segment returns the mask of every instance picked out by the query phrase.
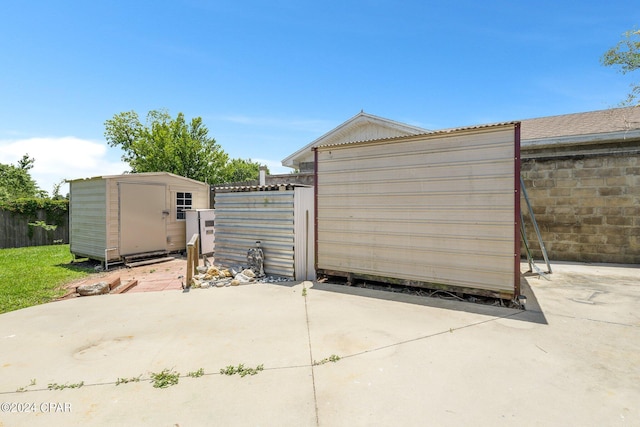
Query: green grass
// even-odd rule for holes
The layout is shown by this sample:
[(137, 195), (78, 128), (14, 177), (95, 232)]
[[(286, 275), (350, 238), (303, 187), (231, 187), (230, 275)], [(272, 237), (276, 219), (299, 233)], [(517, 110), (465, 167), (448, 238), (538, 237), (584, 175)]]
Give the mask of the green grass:
[(52, 245), (33, 247), (0, 249), (0, 314), (48, 302), (64, 294), (64, 290), (60, 286), (73, 280), (88, 276), (93, 270), (79, 267), (72, 264), (73, 257), (70, 252), (69, 245)]

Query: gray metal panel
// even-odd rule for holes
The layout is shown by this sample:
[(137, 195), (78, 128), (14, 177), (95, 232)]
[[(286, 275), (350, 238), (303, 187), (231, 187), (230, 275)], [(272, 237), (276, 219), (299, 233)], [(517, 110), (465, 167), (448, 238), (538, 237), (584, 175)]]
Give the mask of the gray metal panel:
[(81, 257), (90, 257), (95, 259), (104, 260), (107, 236), (106, 215), (106, 181), (101, 179), (70, 181), (70, 200), (69, 205), (70, 215), (69, 219), (70, 225), (70, 252)]
[(387, 141), (375, 141), (318, 148), (318, 268), (322, 269), (448, 285), (510, 294), (514, 294), (514, 234), (515, 200), (514, 193), (516, 148), (514, 142), (514, 124), (490, 128), (468, 129), (444, 134), (415, 136)]
[(291, 278), (295, 277), (294, 258), (294, 190), (285, 191), (263, 191), (220, 193), (215, 194), (216, 221), (215, 226), (215, 262), (224, 265), (247, 265), (247, 251), (255, 245), (256, 239), (261, 241), (265, 259), (264, 264), (265, 273)]

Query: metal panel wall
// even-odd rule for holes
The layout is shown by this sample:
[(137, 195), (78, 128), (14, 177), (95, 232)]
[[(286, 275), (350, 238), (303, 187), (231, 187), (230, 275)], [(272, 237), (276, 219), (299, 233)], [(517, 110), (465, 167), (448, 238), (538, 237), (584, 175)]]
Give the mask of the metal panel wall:
[(106, 213), (106, 184), (104, 179), (88, 179), (70, 182), (69, 220), (70, 224), (70, 252), (79, 256), (104, 260), (107, 236)]
[(314, 239), (315, 231), (314, 227), (315, 223), (314, 218), (315, 214), (314, 207), (314, 188), (296, 187), (295, 192), (294, 221), (294, 236), (295, 280), (316, 280), (316, 275), (314, 262), (315, 258), (314, 251)]
[(216, 221), (215, 226), (215, 262), (225, 265), (247, 265), (247, 251), (254, 246), (256, 241), (260, 239), (265, 257), (264, 264), (265, 274), (294, 278), (294, 190), (277, 191), (223, 192), (215, 194)]
[(517, 290), (514, 255), (514, 248), (516, 212), (518, 143), (512, 124), (379, 141), (317, 147), (317, 269), (438, 284), (513, 296)]

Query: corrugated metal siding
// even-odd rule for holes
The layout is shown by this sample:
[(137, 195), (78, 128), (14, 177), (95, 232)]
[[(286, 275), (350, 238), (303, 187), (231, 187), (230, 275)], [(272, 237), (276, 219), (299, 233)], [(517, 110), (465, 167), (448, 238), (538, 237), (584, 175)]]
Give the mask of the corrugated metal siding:
[(514, 160), (516, 152), (514, 141), (514, 124), (494, 128), (467, 130), (432, 136), (424, 135), (393, 140), (320, 147), (317, 152), (318, 184), (318, 251), (317, 260), (319, 269), (427, 282), (510, 294), (514, 294), (514, 220), (515, 214), (514, 179)]
[(215, 224), (215, 262), (227, 265), (247, 265), (247, 251), (255, 245), (256, 240), (260, 240), (264, 253), (264, 268), (266, 274), (277, 275), (285, 277), (294, 278), (294, 190), (285, 191), (268, 191), (216, 193), (215, 198), (216, 219)]
[(107, 184), (107, 248), (109, 248), (108, 255), (110, 260), (119, 260), (121, 256), (120, 251), (120, 201), (118, 184), (119, 180), (114, 177), (110, 178), (104, 178)]
[(93, 180), (73, 181), (70, 184), (70, 251), (78, 256), (99, 259), (104, 259), (104, 251), (106, 243), (106, 185), (104, 180), (100, 179), (91, 179)]

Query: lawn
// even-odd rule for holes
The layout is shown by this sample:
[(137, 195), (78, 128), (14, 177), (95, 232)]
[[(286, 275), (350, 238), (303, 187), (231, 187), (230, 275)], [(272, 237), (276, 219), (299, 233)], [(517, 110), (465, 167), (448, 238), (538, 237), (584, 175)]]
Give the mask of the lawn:
[(62, 286), (72, 280), (85, 277), (94, 272), (94, 270), (80, 267), (72, 264), (73, 257), (70, 252), (69, 245), (53, 245), (46, 246), (0, 249), (0, 314), (48, 302), (60, 296), (64, 293)]

